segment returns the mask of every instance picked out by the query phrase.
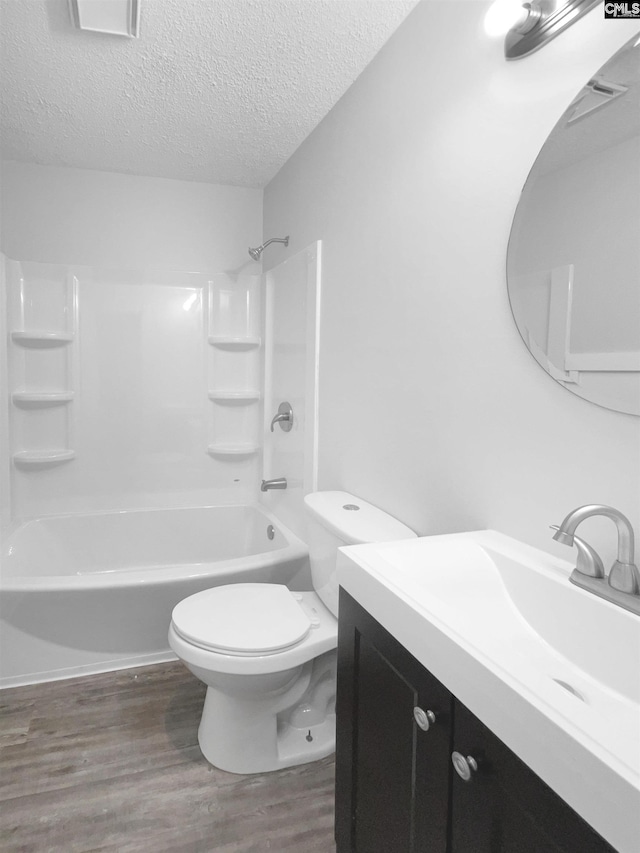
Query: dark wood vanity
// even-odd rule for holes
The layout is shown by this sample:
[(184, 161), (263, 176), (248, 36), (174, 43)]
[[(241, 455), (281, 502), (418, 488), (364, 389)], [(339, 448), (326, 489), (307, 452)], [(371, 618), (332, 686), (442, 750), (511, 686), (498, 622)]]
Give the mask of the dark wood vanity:
[(336, 831), (337, 853), (606, 853), (615, 850), (436, 679), (344, 590), (341, 588), (338, 669), (336, 798)]

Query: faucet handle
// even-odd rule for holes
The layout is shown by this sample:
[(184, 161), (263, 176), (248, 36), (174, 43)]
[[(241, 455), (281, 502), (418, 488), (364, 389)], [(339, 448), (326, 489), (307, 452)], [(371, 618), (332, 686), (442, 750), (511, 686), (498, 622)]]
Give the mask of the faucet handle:
[(608, 578), (608, 583), (612, 588), (621, 592), (636, 595), (640, 595), (640, 571), (636, 565), (632, 563), (623, 563), (616, 559), (612, 566)]
[(282, 430), (286, 432), (291, 431), (293, 424), (293, 411), (290, 403), (285, 401), (280, 404), (277, 413), (271, 421), (270, 427), (270, 431), (274, 433), (274, 428), (277, 423), (279, 423)]
[[(603, 563), (597, 552), (584, 540), (574, 534), (573, 537), (573, 543), (576, 547), (578, 551), (578, 555), (575, 569), (580, 573), (595, 578), (603, 579), (605, 576), (605, 571)], [(549, 525), (552, 530), (559, 531), (559, 525)]]

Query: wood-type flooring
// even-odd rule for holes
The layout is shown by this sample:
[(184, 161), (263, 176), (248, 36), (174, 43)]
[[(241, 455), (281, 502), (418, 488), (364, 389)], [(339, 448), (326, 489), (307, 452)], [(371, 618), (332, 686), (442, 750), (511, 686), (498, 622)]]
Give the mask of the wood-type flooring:
[(161, 853), (290, 853), (333, 853), (334, 762), (332, 758), (271, 773), (245, 776), (226, 773), (210, 766), (202, 756), (197, 745), (197, 731), (205, 689), (180, 663), (170, 663), (0, 691), (0, 850), (4, 853)]

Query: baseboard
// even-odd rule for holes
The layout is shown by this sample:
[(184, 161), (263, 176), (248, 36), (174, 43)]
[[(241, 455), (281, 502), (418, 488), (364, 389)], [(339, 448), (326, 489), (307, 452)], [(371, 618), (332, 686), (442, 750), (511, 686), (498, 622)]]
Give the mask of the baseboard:
[(90, 664), (28, 674), (20, 676), (12, 676), (0, 678), (0, 690), (4, 689), (94, 675), (102, 673), (150, 665), (178, 660), (177, 656), (171, 650), (162, 652), (97, 662)]

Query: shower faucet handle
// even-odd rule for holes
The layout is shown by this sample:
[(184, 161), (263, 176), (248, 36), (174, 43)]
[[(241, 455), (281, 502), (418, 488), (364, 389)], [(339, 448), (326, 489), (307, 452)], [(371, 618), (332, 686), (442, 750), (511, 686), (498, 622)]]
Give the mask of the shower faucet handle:
[(290, 403), (285, 401), (279, 405), (278, 412), (273, 418), (270, 425), (270, 431), (274, 432), (275, 423), (278, 423), (283, 431), (287, 432), (291, 430), (293, 425), (293, 411)]

